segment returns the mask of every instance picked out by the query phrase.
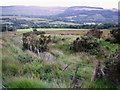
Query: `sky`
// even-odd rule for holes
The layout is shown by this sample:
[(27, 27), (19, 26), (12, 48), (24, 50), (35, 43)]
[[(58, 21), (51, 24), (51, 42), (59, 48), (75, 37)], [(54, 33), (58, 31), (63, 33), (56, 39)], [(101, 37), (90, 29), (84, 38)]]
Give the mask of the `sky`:
[(0, 0), (0, 6), (9, 6), (18, 5), (33, 6), (60, 6), (64, 7), (77, 6), (87, 6), (98, 7), (102, 7), (108, 9), (114, 8), (118, 8), (118, 4), (119, 0)]

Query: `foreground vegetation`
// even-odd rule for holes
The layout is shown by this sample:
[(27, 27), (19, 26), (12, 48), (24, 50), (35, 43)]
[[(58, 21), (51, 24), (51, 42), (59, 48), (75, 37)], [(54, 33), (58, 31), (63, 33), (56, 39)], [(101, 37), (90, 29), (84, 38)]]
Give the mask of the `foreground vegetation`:
[[(95, 81), (91, 81), (91, 78), (93, 74), (94, 68), (94, 64), (95, 60), (99, 60), (103, 62), (108, 59), (106, 58), (100, 54), (100, 53), (96, 55), (92, 55), (91, 53), (83, 52), (76, 52), (72, 50), (70, 50), (70, 46), (73, 42), (78, 36), (76, 35), (72, 36), (56, 35), (52, 35), (52, 40), (50, 44), (49, 42), (49, 50), (46, 52), (40, 53), (39, 57), (34, 53), (29, 50), (23, 50), (23, 47), (21, 43), (15, 41), (19, 40), (18, 41), (22, 40), (22, 36), (23, 32), (3, 32), (3, 37), (1, 41), (2, 48), (0, 48), (2, 56), (2, 60), (3, 82), (4, 87), (15, 88), (120, 88), (119, 84), (116, 84), (111, 81), (110, 81), (108, 77), (105, 77), (101, 79), (96, 79)], [(102, 49), (106, 52), (104, 53), (109, 54), (116, 51), (118, 49), (120, 49), (120, 45), (118, 44), (113, 44), (104, 40), (104, 38), (101, 38), (100, 41), (102, 43), (99, 43)], [(77, 67), (75, 66), (79, 66), (76, 76), (76, 80), (77, 81), (73, 82), (73, 78)], [(101, 66), (104, 67), (104, 64)]]

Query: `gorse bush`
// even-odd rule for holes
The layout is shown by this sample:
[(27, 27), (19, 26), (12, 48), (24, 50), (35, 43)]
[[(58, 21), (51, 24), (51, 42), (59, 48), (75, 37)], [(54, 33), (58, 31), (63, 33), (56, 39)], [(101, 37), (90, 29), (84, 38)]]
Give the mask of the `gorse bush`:
[(111, 31), (110, 32), (114, 38), (114, 42), (120, 43), (120, 28), (116, 28), (118, 29), (114, 29)]
[(51, 88), (51, 84), (46, 83), (46, 82), (35, 79), (21, 78), (14, 78), (16, 79), (12, 79), (9, 83), (8, 81), (8, 87), (11, 88)]
[(43, 31), (34, 31), (35, 34), (38, 35), (43, 34), (47, 34)]
[(107, 61), (105, 61), (105, 69), (104, 70), (106, 74), (109, 78), (110, 80), (116, 83), (120, 83), (120, 49), (117, 49), (119, 50), (115, 50), (117, 51), (111, 54), (109, 55), (111, 56), (109, 56)]
[(33, 28), (33, 31), (37, 31), (37, 29), (35, 28)]
[(46, 51), (48, 48), (48, 44), (51, 40), (51, 36), (49, 36), (51, 35), (47, 36), (44, 35), (40, 32), (35, 31), (33, 32), (24, 33), (23, 36), (22, 41), (23, 39), (23, 49), (30, 49), (32, 51), (37, 53), (40, 52)]
[(95, 53), (99, 50), (100, 46), (100, 40), (94, 37), (90, 36), (80, 36), (82, 37), (78, 38), (74, 41), (73, 42), (71, 45), (70, 49), (71, 49), (78, 52), (79, 51), (90, 52), (92, 54), (93, 51)]
[(88, 36), (92, 36), (97, 38), (101, 38), (101, 37), (103, 33), (103, 31), (101, 31), (98, 29), (93, 29), (89, 31), (88, 31), (86, 35)]

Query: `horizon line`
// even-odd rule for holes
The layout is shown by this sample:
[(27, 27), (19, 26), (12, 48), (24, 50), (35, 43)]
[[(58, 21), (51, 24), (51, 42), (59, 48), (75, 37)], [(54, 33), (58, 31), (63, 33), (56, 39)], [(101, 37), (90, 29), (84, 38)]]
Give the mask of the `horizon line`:
[[(41, 7), (74, 7), (76, 5), (70, 6), (44, 6), (32, 5), (0, 5), (0, 7), (4, 6), (2, 7), (7, 6), (28, 6)], [(110, 9), (119, 9), (114, 7), (112, 8), (106, 8), (93, 6), (82, 6), (85, 7), (93, 7), (97, 8)], [(76, 6), (78, 6), (77, 4)], [(80, 6), (81, 6), (81, 5), (80, 4)]]

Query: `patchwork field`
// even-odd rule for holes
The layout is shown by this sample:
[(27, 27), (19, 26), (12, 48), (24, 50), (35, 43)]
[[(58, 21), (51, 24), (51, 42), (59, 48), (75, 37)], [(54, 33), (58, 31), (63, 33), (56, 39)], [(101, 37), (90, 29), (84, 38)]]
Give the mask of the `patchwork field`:
[[(48, 34), (53, 34), (56, 35), (54, 34), (59, 35), (84, 35), (91, 29), (74, 29), (60, 28), (37, 28), (38, 31), (45, 31), (47, 35)], [(101, 29), (102, 32), (103, 30), (103, 35), (101, 36), (105, 37), (109, 37), (110, 35), (110, 29)], [(31, 29), (19, 29), (16, 31), (21, 32), (26, 32), (33, 31), (32, 27)]]
[[(80, 31), (85, 30), (90, 30), (88, 29), (75, 29), (63, 28), (36, 28), (39, 32), (39, 30), (46, 31), (63, 31), (72, 30), (76, 31), (77, 30), (82, 30)], [(33, 31), (33, 29), (31, 28), (29, 29), (19, 29), (16, 31), (25, 31), (23, 32), (29, 31)]]

